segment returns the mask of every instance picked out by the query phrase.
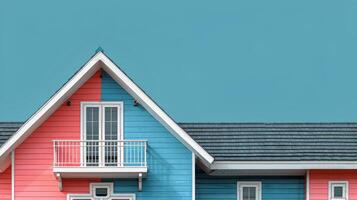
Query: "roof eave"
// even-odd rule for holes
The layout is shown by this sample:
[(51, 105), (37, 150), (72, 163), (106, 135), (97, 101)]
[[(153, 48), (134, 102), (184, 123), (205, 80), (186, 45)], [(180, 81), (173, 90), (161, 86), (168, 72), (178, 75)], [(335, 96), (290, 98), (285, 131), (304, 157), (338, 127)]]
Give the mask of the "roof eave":
[(357, 161), (214, 161), (210, 166), (210, 170), (298, 170), (319, 169), (357, 169)]

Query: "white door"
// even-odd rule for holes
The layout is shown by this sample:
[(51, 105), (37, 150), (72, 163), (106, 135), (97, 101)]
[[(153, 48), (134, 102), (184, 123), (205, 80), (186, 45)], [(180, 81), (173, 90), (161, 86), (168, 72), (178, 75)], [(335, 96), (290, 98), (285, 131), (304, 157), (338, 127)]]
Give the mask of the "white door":
[(82, 103), (82, 140), (86, 141), (80, 146), (84, 146), (82, 156), (83, 159), (82, 162), (86, 166), (116, 166), (120, 164), (122, 160), (122, 155), (120, 150), (122, 146), (122, 132), (121, 128), (122, 120), (122, 103)]
[(122, 157), (120, 153), (123, 146), (123, 142), (118, 142), (118, 140), (121, 140), (120, 128), (119, 124), (120, 114), (120, 107), (111, 105), (112, 106), (107, 105), (103, 106), (103, 128), (104, 126), (102, 133), (102, 140), (109, 141), (104, 143), (103, 154), (104, 162), (106, 166), (115, 166), (119, 165)]

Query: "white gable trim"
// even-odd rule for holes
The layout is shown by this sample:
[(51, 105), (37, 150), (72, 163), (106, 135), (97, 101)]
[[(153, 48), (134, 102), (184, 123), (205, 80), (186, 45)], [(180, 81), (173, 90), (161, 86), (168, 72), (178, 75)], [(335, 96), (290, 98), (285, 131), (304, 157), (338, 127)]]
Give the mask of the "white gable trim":
[(11, 151), (15, 149), (19, 145), (38, 127), (61, 105), (100, 68), (104, 70), (131, 95), (151, 114), (161, 123), (182, 143), (199, 157), (209, 164), (213, 162), (214, 158), (210, 155), (180, 127), (149, 97), (115, 64), (102, 52), (98, 52), (58, 91), (29, 119), (20, 128), (6, 143), (1, 146), (0, 151), (0, 163), (7, 158)]
[(131, 95), (151, 114), (160, 122), (180, 141), (188, 148), (192, 150), (196, 155), (205, 161), (210, 164), (213, 162), (214, 158), (206, 151), (195, 141), (173, 120), (149, 97), (122, 71), (103, 53), (99, 52), (99, 56), (101, 57), (101, 61), (104, 63), (103, 68), (106, 72), (110, 74), (115, 81), (117, 82)]

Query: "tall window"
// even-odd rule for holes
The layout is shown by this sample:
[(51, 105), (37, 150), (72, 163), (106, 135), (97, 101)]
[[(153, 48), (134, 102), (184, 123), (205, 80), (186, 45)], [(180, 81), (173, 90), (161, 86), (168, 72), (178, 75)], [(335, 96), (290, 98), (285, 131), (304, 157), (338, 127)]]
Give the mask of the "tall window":
[(122, 152), (119, 150), (122, 146), (121, 141), (123, 138), (122, 129), (123, 123), (122, 125), (123, 116), (122, 118), (123, 102), (82, 102), (81, 107), (82, 113), (81, 117), (82, 121), (81, 131), (82, 149), (82, 163), (87, 166), (113, 166), (120, 165), (122, 158)]
[(261, 200), (261, 182), (238, 182), (237, 185), (237, 190), (238, 188), (237, 195), (237, 199), (240, 200)]
[(329, 184), (329, 200), (348, 200), (348, 182), (346, 181), (330, 181)]

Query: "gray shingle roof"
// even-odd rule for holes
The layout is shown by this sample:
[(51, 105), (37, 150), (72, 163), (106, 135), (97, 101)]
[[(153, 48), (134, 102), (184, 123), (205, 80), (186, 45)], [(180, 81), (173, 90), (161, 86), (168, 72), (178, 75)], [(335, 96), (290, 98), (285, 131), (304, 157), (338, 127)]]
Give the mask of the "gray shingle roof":
[(196, 141), (218, 161), (348, 161), (357, 160), (357, 123), (180, 123), (179, 125)]
[[(357, 123), (178, 123), (183, 129), (218, 161), (357, 161)], [(18, 129), (24, 123), (20, 122), (0, 122), (0, 146), (6, 142)]]
[(0, 122), (0, 146), (1, 146), (16, 132), (23, 123), (21, 122)]

